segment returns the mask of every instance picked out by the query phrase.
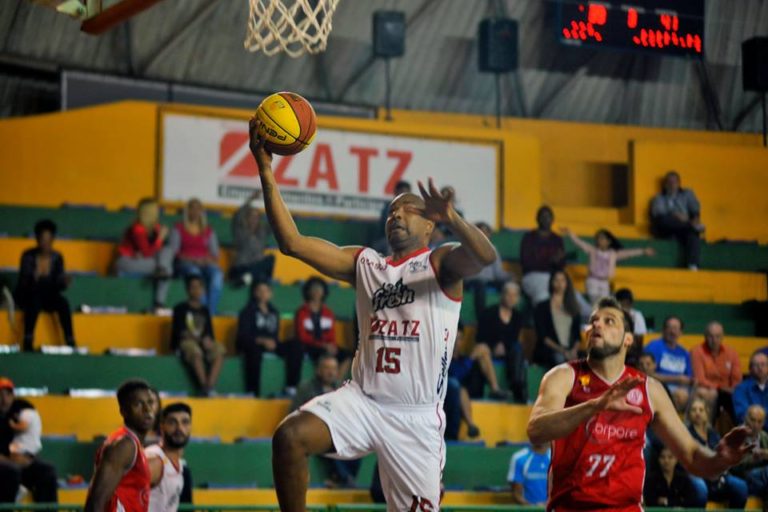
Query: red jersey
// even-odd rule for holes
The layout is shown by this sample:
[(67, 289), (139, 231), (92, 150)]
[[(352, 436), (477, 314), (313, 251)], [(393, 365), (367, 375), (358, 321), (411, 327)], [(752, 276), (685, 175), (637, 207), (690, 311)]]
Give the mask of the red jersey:
[[(628, 392), (626, 402), (642, 408), (642, 414), (614, 411), (603, 411), (581, 424), (566, 437), (553, 441), (552, 458), (550, 472), (551, 490), (547, 510), (559, 512), (564, 511), (608, 510), (615, 511), (640, 511), (645, 473), (645, 462), (643, 456), (646, 428), (654, 416), (650, 404), (646, 381)], [(564, 407), (572, 407), (601, 395), (612, 385), (592, 371), (585, 359), (567, 363), (574, 371), (573, 385)], [(632, 376), (646, 377), (644, 373), (630, 367), (626, 367), (617, 381)]]
[(117, 442), (125, 437), (130, 437), (136, 447), (136, 455), (131, 466), (124, 474), (118, 486), (108, 504), (104, 512), (148, 512), (150, 491), (150, 471), (146, 457), (140, 441), (132, 431), (125, 427), (122, 427), (109, 436), (96, 453), (96, 465), (100, 464), (103, 451), (105, 447)]

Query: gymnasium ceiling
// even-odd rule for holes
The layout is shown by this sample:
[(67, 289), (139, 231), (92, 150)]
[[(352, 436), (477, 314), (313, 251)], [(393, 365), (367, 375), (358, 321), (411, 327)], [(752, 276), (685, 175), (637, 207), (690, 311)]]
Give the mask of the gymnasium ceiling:
[[(25, 0), (0, 0), (0, 61), (49, 71), (70, 68), (261, 93), (285, 89), (297, 91), (312, 99), (361, 105), (382, 105), (385, 92), (383, 62), (372, 58), (371, 15), (377, 9), (405, 10), (407, 19), (406, 56), (392, 61), (393, 103), (394, 108), (494, 114), (494, 77), (477, 71), (476, 32), (481, 18), (503, 14), (520, 22), (520, 71), (502, 76), (505, 115), (567, 120), (689, 128), (757, 131), (761, 129), (758, 95), (741, 91), (740, 42), (755, 35), (768, 35), (768, 0), (706, 0), (705, 61), (563, 47), (555, 41), (551, 0), (341, 0), (333, 21), (333, 31), (325, 54), (294, 59), (251, 54), (242, 49), (248, 14), (248, 0), (166, 0), (100, 38), (80, 33), (79, 23)], [(20, 114), (19, 104), (36, 101), (29, 84), (36, 76), (18, 76), (5, 65), (0, 73), (0, 115)]]

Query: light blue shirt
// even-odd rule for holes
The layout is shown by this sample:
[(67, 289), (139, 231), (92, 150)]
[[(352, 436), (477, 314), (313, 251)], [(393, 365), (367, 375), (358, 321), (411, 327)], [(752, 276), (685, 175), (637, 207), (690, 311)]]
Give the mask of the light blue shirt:
[(515, 453), (511, 459), (508, 475), (507, 479), (509, 483), (517, 483), (523, 485), (523, 495), (526, 501), (533, 504), (543, 503), (547, 501), (548, 481), (548, 472), (551, 461), (551, 451), (548, 449), (546, 453), (540, 454), (533, 451), (530, 447), (526, 447)]
[(686, 349), (679, 345), (672, 349), (667, 346), (663, 339), (659, 339), (649, 343), (643, 350), (653, 355), (656, 362), (656, 372), (661, 375), (681, 375), (692, 376), (692, 370), (690, 354)]

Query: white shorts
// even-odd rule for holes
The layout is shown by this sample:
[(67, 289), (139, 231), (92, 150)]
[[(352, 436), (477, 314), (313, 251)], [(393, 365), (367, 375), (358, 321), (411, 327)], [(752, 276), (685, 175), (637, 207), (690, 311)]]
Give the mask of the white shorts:
[(425, 512), (439, 510), (441, 477), (445, 461), (445, 447), (443, 439), (445, 420), (441, 404), (419, 406), (380, 404), (364, 394), (357, 383), (350, 381), (336, 391), (319, 396), (303, 405), (299, 410), (316, 414), (329, 428), (336, 452), (328, 456), (340, 459), (355, 459), (373, 452), (377, 454), (382, 488), (386, 498), (388, 511), (402, 511), (417, 510)]

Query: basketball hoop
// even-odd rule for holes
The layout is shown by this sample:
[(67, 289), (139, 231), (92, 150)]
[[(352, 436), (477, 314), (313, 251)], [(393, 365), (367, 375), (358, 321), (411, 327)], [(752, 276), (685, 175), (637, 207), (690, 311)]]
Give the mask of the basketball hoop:
[(270, 56), (283, 51), (291, 57), (300, 57), (304, 52), (316, 54), (325, 50), (328, 37), (332, 29), (332, 17), (339, 0), (294, 0), (291, 6), (287, 7), (288, 0), (249, 0), (250, 7), (247, 37), (244, 42), (244, 47), (251, 52), (261, 51)]

